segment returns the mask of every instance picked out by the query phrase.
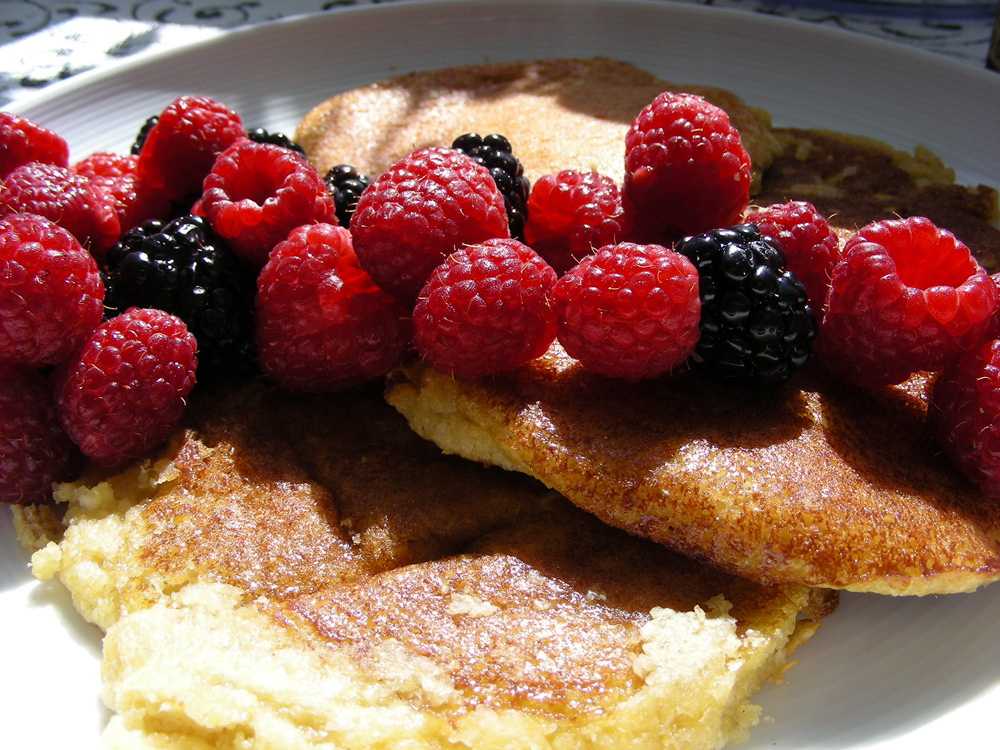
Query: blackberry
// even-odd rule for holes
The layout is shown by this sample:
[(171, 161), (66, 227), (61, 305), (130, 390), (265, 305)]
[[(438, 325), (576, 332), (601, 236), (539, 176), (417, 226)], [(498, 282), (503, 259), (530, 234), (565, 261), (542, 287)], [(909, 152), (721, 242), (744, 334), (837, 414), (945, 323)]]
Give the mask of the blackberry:
[(131, 155), (137, 155), (141, 152), (142, 147), (145, 142), (150, 131), (157, 123), (159, 119), (159, 115), (153, 115), (145, 121), (137, 135), (135, 140), (132, 145), (130, 151)]
[(358, 172), (356, 168), (346, 164), (342, 164), (333, 167), (328, 170), (323, 179), (333, 198), (338, 222), (343, 228), (349, 228), (351, 218), (361, 194), (371, 183), (370, 178)]
[(199, 377), (226, 369), (246, 369), (253, 360), (253, 313), (254, 279), (224, 242), (212, 233), (202, 216), (186, 215), (165, 223), (155, 219), (129, 231), (107, 255), (106, 291), (105, 304), (111, 317), (131, 307), (155, 308), (175, 314), (183, 320), (198, 342)]
[(259, 127), (248, 131), (247, 136), (250, 140), (260, 143), (276, 145), (293, 151), (305, 159), (305, 153), (303, 148), (297, 143), (284, 134), (279, 132), (273, 133)]
[(674, 248), (693, 262), (698, 271), (702, 309), (700, 322), (701, 334), (693, 358), (721, 379), (760, 385), (782, 382), (804, 366), (809, 358), (818, 327), (803, 285), (794, 274), (786, 270), (787, 256), (780, 243), (761, 234), (754, 224), (742, 224), (682, 239)]
[(523, 173), (523, 166), (513, 153), (512, 146), (507, 138), (499, 134), (491, 134), (484, 137), (474, 133), (468, 133), (457, 137), (451, 147), (464, 153), (489, 170), (504, 198), (505, 205), (511, 237), (524, 242), (524, 228), (527, 217), (527, 202), (530, 190), (530, 183)]

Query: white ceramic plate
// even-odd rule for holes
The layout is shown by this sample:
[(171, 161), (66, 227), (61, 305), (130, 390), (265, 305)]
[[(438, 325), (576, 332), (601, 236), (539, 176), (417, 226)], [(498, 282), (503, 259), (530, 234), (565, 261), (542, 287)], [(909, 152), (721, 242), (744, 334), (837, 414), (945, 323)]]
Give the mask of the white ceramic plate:
[[(392, 74), (457, 64), (557, 56), (608, 56), (629, 60), (670, 81), (722, 85), (772, 113), (776, 124), (831, 128), (876, 137), (908, 150), (921, 143), (936, 151), (964, 182), (1000, 185), (1000, 76), (942, 58), (834, 29), (741, 12), (658, 2), (546, 2), (486, 0), (405, 4), (343, 11), (235, 32), (181, 50), (139, 57), (56, 85), (13, 108), (67, 137), (75, 160), (97, 150), (126, 151), (142, 122), (180, 93), (212, 95), (239, 111), (246, 124), (290, 133), (306, 110), (334, 92)], [(969, 595), (915, 599), (844, 595), (840, 608), (801, 650), (785, 684), (765, 687), (758, 697), (769, 720), (757, 727), (745, 749), (874, 748), (885, 750), (996, 747), (995, 721), (1000, 708), (1000, 585)], [(31, 737), (33, 748), (95, 748), (107, 714), (99, 699), (100, 632), (79, 619), (60, 584), (34, 582), (27, 571), (28, 557), (14, 541), (10, 514), (0, 511), (0, 705), (4, 740)]]

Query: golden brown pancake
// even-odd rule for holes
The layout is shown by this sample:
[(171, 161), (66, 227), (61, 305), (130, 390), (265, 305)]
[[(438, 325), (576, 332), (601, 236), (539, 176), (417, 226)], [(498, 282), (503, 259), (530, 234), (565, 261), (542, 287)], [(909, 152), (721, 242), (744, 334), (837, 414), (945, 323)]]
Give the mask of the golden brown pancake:
[[(783, 673), (789, 654), (836, 604), (836, 598), (799, 585), (766, 587), (720, 572), (604, 525), (528, 477), (446, 456), (414, 433), (382, 397), (380, 386), (338, 396), (293, 396), (255, 384), (204, 395), (191, 406), (191, 421), (156, 455), (112, 477), (96, 472), (58, 490), (67, 507), (64, 532), (33, 556), (35, 575), (63, 580), (84, 617), (104, 628), (103, 696), (116, 713), (105, 734), (109, 747), (236, 748), (249, 737), (261, 748), (347, 747), (566, 746), (713, 748), (744, 735), (759, 713), (747, 700), (762, 683)], [(27, 510), (21, 517), (22, 538), (48, 534)]]

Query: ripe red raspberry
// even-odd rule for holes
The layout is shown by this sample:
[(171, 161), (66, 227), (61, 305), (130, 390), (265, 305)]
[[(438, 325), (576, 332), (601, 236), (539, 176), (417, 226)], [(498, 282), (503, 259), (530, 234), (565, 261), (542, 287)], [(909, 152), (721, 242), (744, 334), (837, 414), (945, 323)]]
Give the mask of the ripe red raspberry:
[(120, 224), (117, 214), (107, 197), (101, 193), (99, 188), (92, 187), (87, 179), (64, 167), (35, 163), (30, 163), (14, 169), (0, 185), (0, 216), (16, 213), (29, 213), (41, 215), (58, 224), (75, 236), (100, 262), (107, 250), (114, 245), (120, 235)]
[(420, 294), (414, 312), (414, 343), (418, 352), (440, 372), (467, 378), (476, 378), (513, 368), (543, 354), (555, 339), (555, 318), (549, 298), (557, 279), (555, 271), (527, 245), (511, 238), (495, 238), (456, 251), (434, 270)]
[(525, 227), (525, 241), (549, 263), (559, 275), (564, 274), (584, 257), (598, 248), (621, 241), (631, 230), (631, 225), (625, 213), (617, 186), (612, 179), (596, 172), (581, 172), (574, 170), (565, 170), (553, 175), (546, 175), (538, 179), (532, 188), (528, 201), (528, 220)]
[(256, 314), (256, 345), (261, 372), (288, 389), (312, 392), (343, 390), (383, 375), (399, 364), (410, 345), (412, 329), (408, 310), (376, 286), (355, 257), (348, 230), (331, 223), (301, 226), (275, 247), (257, 279)]
[(107, 204), (117, 213), (122, 234), (150, 219), (164, 219), (170, 214), (171, 204), (160, 194), (142, 190), (139, 181), (137, 170), (138, 156), (133, 154), (121, 155), (109, 152), (98, 152), (73, 165), (72, 170), (87, 179), (91, 185), (99, 188), (107, 199)]
[(558, 324), (558, 339), (569, 355), (579, 360), (586, 369), (605, 376), (631, 381), (655, 377), (668, 371), (691, 355), (699, 338), (700, 303), (698, 272), (686, 257), (660, 246), (622, 243), (599, 249), (560, 279), (554, 291), (553, 302)]
[(244, 139), (235, 143), (220, 155), (204, 182), (204, 190), (200, 208), (216, 233), (220, 235), (245, 262), (256, 268), (262, 267), (276, 244), (286, 239), (292, 230), (306, 224), (336, 222), (335, 207), (328, 189), (316, 169), (289, 149)]
[(746, 214), (745, 221), (757, 225), (762, 234), (779, 241), (785, 249), (788, 259), (786, 269), (797, 276), (806, 288), (810, 306), (819, 324), (822, 320), (823, 310), (833, 268), (840, 256), (839, 239), (825, 218), (821, 216), (812, 204), (804, 201), (794, 201), (763, 207), (753, 207)]
[(82, 455), (60, 428), (46, 378), (39, 371), (0, 365), (0, 504), (29, 504), (46, 502), (52, 498), (52, 483), (72, 480), (82, 466)]
[(35, 367), (57, 364), (72, 354), (100, 322), (103, 314), (104, 289), (95, 260), (70, 233), (43, 217), (31, 214), (15, 214), (0, 220), (0, 362)]
[(932, 388), (927, 415), (929, 427), (953, 464), (974, 482), (990, 497), (1000, 499), (1000, 340), (991, 340), (967, 352), (958, 360), (948, 365), (935, 380)]
[(834, 267), (818, 349), (827, 365), (839, 378), (866, 388), (901, 382), (915, 372), (937, 370), (982, 339), (998, 303), (997, 287), (962, 242), (924, 217), (882, 221), (865, 226), (844, 245), (840, 262)]
[(220, 154), (238, 139), (246, 136), (239, 116), (223, 104), (206, 97), (182, 96), (167, 104), (147, 134), (139, 153), (137, 171), (141, 182), (150, 192), (154, 192), (171, 201), (182, 201), (192, 194), (201, 193), (203, 180)]
[(66, 141), (55, 133), (29, 120), (7, 112), (0, 112), (0, 179), (4, 178), (17, 167), (33, 162), (52, 164), (63, 167), (68, 166), (69, 150)]
[(626, 148), (624, 194), (634, 212), (636, 241), (668, 244), (684, 236), (698, 234), (736, 223), (748, 202), (751, 179), (750, 160), (738, 133), (723, 110), (695, 95), (663, 92), (642, 110), (626, 135)]
[(395, 164), (361, 194), (350, 225), (355, 250), (362, 265), (381, 288), (407, 304), (412, 304), (433, 270), (452, 252), (462, 246), (480, 243), (488, 239), (510, 237), (503, 198), (489, 170), (457, 150), (433, 147), (413, 152)]
[(59, 365), (52, 374), (55, 401), (60, 424), (69, 436), (91, 460), (102, 466), (119, 467), (145, 453), (167, 438), (183, 415), (187, 397), (194, 385), (197, 364), (195, 340), (179, 317), (154, 309), (132, 308), (100, 325), (86, 341), (76, 355)]

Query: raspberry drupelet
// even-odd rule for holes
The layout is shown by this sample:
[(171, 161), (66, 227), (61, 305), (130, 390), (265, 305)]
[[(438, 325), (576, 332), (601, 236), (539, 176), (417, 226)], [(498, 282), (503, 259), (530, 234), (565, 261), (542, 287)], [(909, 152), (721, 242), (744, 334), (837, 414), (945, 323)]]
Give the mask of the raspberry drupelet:
[(0, 112), (0, 179), (4, 178), (17, 167), (33, 162), (49, 164), (62, 167), (68, 167), (69, 151), (68, 144), (61, 136), (27, 119), (8, 112)]
[(102, 320), (104, 289), (95, 260), (70, 233), (44, 217), (31, 214), (15, 214), (0, 220), (0, 362), (32, 367), (54, 365), (69, 357)]
[(663, 92), (640, 112), (626, 135), (624, 192), (629, 210), (634, 210), (634, 239), (639, 242), (670, 243), (684, 237), (731, 225), (739, 219), (748, 202), (751, 181), (750, 158), (724, 110), (695, 95)]
[(840, 379), (867, 388), (903, 382), (916, 371), (936, 371), (982, 340), (997, 307), (998, 292), (995, 284), (961, 241), (923, 216), (870, 223), (844, 244), (841, 260), (834, 268), (818, 347), (826, 364)]
[(447, 256), (462, 246), (481, 243), (488, 239), (509, 237), (504, 200), (489, 170), (458, 150), (430, 147), (412, 153), (397, 162), (373, 182), (360, 198), (350, 224), (355, 250), (362, 265), (380, 287), (404, 303), (412, 305), (432, 272)]
[(553, 306), (556, 311), (558, 338), (569, 355), (579, 360), (586, 369), (601, 375), (631, 381), (660, 376), (685, 360), (692, 354), (699, 337), (700, 298), (698, 272), (688, 259), (662, 246), (622, 243), (601, 248), (559, 279), (553, 294)]
[(466, 378), (477, 378), (513, 368), (543, 354), (555, 338), (555, 316), (548, 298), (557, 280), (556, 272), (527, 245), (510, 238), (498, 238), (457, 250), (435, 269), (420, 294), (414, 312), (414, 343), (418, 352), (440, 372)]
[(525, 241), (553, 267), (559, 275), (564, 274), (585, 257), (599, 248), (620, 242), (630, 233), (631, 223), (622, 205), (622, 199), (617, 186), (611, 178), (591, 171), (564, 170), (556, 174), (542, 176), (532, 188), (528, 200), (528, 218), (525, 228)]
[(162, 219), (169, 215), (172, 207), (171, 203), (155, 192), (142, 191), (137, 171), (138, 157), (132, 154), (120, 155), (109, 152), (99, 152), (89, 156), (73, 165), (72, 170), (87, 179), (90, 184), (104, 193), (118, 217), (121, 235), (147, 220)]
[(354, 387), (385, 374), (398, 365), (410, 346), (412, 328), (408, 309), (377, 287), (358, 263), (347, 228), (323, 223), (300, 227), (275, 247), (257, 279), (256, 314), (256, 345), (260, 370), (268, 377), (288, 389), (309, 392), (336, 391)]
[(184, 414), (187, 397), (194, 385), (197, 364), (195, 340), (179, 317), (154, 309), (132, 308), (98, 326), (73, 357), (56, 367), (51, 377), (59, 422), (68, 435), (93, 462), (106, 467), (120, 467), (145, 453), (167, 438)]

